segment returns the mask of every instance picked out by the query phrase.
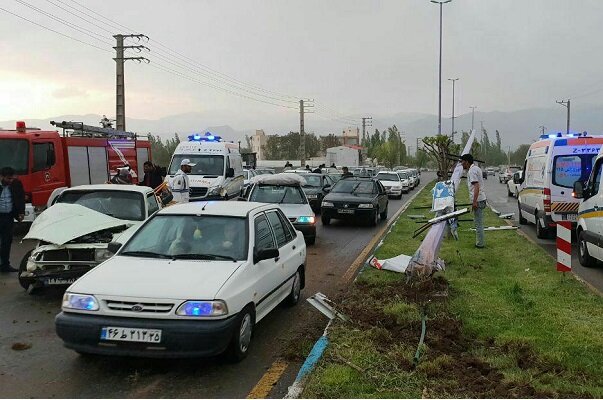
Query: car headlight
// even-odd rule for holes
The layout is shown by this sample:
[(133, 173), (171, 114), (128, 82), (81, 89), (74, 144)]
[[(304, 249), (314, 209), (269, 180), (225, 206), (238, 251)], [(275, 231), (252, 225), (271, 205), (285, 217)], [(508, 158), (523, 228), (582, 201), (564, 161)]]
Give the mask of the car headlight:
[(331, 202), (327, 201), (323, 201), (322, 203), (322, 207), (334, 207), (334, 204)]
[(100, 249), (95, 249), (95, 261), (99, 262), (99, 263), (104, 261), (110, 258), (114, 255), (112, 252), (107, 249), (98, 248)]
[(78, 294), (66, 292), (63, 297), (62, 307), (68, 309), (80, 310), (91, 311), (95, 311), (99, 310), (99, 304), (96, 298), (92, 295)]
[(209, 188), (207, 195), (210, 196), (219, 196), (224, 197), (226, 193), (226, 191), (223, 187), (219, 186), (216, 186)]
[(309, 199), (317, 199), (318, 197), (318, 195), (316, 194), (308, 194), (307, 197)]
[(302, 216), (298, 217), (296, 222), (301, 223), (314, 224), (315, 222), (315, 217), (313, 216)]
[(373, 204), (369, 203), (362, 203), (364, 204), (359, 204), (358, 208), (373, 208)]
[(181, 316), (202, 317), (210, 317), (227, 315), (228, 311), (226, 303), (220, 300), (213, 301), (187, 301), (181, 304), (177, 309), (176, 314)]

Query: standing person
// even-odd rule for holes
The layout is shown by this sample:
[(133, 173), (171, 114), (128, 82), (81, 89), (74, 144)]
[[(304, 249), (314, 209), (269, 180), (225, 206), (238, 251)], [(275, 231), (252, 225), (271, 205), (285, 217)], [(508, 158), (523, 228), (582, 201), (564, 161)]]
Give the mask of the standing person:
[(309, 165), (307, 163), (305, 167), (305, 168), (308, 172), (312, 172), (312, 171)]
[(179, 203), (184, 203), (189, 201), (189, 191), (190, 187), (188, 174), (192, 173), (192, 167), (197, 164), (191, 163), (189, 159), (182, 159), (180, 166), (180, 171), (179, 169), (171, 180), (170, 179), (169, 185), (174, 197), (173, 200)]
[(13, 237), (13, 226), (15, 218), (19, 223), (24, 219), (25, 209), (25, 196), (22, 184), (15, 176), (15, 172), (13, 168), (9, 167), (5, 167), (0, 170), (0, 272), (16, 272), (17, 270), (10, 265), (10, 253)]
[(137, 184), (140, 186), (146, 186), (150, 187), (154, 189), (158, 187), (162, 182), (163, 180), (157, 168), (150, 161), (146, 161), (143, 166), (144, 172), (144, 177), (142, 181)]
[(352, 177), (353, 175), (349, 170), (347, 166), (344, 166), (342, 169), (342, 178)]
[(486, 197), (483, 186), (483, 178), (482, 171), (478, 166), (474, 164), (474, 157), (470, 154), (463, 154), (461, 158), (462, 165), (465, 170), (468, 170), (467, 175), (467, 180), (470, 196), (470, 200), (474, 214), (474, 218), (476, 233), (476, 242), (475, 246), (478, 248), (484, 248), (485, 244), (484, 237), (484, 228), (483, 215), (486, 204)]

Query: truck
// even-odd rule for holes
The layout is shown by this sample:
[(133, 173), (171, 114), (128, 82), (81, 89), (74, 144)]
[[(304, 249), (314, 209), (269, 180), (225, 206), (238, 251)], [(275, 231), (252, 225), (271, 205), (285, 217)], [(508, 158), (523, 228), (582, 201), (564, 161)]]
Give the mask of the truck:
[(326, 165), (330, 166), (331, 165), (353, 167), (360, 165), (360, 152), (361, 148), (358, 146), (337, 146), (326, 149)]
[(56, 130), (42, 130), (38, 128), (27, 127), (25, 121), (16, 121), (16, 130), (0, 130), (0, 167), (12, 167), (24, 187), (26, 204), (24, 221), (31, 222), (46, 208), (48, 200), (53, 192), (58, 189), (87, 184), (100, 184), (105, 183), (118, 173), (117, 169), (126, 166), (130, 166), (133, 183), (138, 183), (138, 177), (143, 175), (143, 163), (151, 160), (151, 150), (149, 141), (139, 139), (135, 133), (91, 126), (79, 122), (65, 121), (60, 122), (50, 121), (53, 126), (63, 129), (61, 134)]

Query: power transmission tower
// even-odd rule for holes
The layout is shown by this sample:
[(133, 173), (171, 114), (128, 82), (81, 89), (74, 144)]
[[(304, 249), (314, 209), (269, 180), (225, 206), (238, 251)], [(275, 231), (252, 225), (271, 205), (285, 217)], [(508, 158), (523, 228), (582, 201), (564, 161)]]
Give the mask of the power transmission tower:
[(124, 67), (125, 61), (132, 60), (149, 63), (151, 61), (144, 57), (124, 57), (124, 50), (128, 49), (132, 49), (138, 52), (145, 50), (150, 51), (147, 47), (142, 45), (124, 46), (124, 38), (135, 38), (139, 40), (144, 39), (148, 40), (149, 39), (146, 35), (138, 34), (133, 34), (125, 35), (120, 34), (112, 36), (116, 39), (116, 45), (114, 48), (116, 51), (116, 56), (114, 59), (116, 62), (116, 126), (117, 130), (125, 131), (126, 127), (125, 120), (125, 90)]
[(362, 120), (362, 139), (363, 145), (366, 144), (366, 127), (372, 127), (372, 117), (363, 117)]
[(314, 112), (310, 111), (306, 111), (305, 107), (309, 108), (314, 107), (313, 100), (305, 100), (308, 104), (304, 104), (304, 99), (299, 101), (300, 105), (300, 159), (302, 169), (306, 163), (305, 137), (304, 122), (304, 118), (305, 114)]
[(570, 103), (570, 99), (566, 100), (568, 101), (555, 101), (559, 104), (567, 108), (567, 119), (566, 130), (566, 134), (569, 134), (570, 128), (570, 108), (571, 104)]

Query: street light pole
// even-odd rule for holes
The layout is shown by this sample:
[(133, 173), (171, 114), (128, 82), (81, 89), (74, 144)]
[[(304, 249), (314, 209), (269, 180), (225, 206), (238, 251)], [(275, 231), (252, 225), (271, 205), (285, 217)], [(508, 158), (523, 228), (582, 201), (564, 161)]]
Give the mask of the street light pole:
[(440, 26), (439, 57), (439, 94), (438, 117), (438, 135), (441, 135), (441, 117), (442, 95), (442, 26), (443, 12), (442, 5), (450, 2), (453, 0), (431, 0), (431, 2), (435, 4), (439, 4), (440, 10)]
[(477, 106), (470, 106), (469, 108), (473, 109), (472, 110), (472, 117), (471, 130), (475, 129), (474, 128), (474, 116), (475, 108), (476, 110)]
[(454, 128), (455, 110), (455, 82), (460, 79), (458, 78), (449, 78), (448, 80), (452, 82), (452, 117), (451, 138), (454, 143), (454, 138), (455, 132)]

